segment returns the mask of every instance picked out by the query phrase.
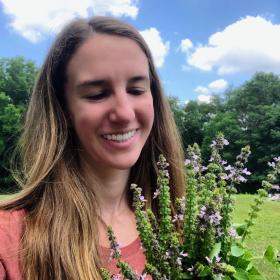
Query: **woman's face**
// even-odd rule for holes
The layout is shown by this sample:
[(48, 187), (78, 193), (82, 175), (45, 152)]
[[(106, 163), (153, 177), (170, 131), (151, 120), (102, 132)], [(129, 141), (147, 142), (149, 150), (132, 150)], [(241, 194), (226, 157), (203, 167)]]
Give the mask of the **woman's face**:
[(71, 59), (67, 68), (67, 82), (65, 88), (67, 105), (71, 123), (80, 141), (82, 157), (93, 166), (100, 168), (128, 169), (135, 164), (150, 133), (153, 123), (154, 117), (153, 100), (150, 87), (149, 70), (147, 58), (141, 49), (133, 40), (123, 37), (101, 34), (95, 34), (83, 43)]

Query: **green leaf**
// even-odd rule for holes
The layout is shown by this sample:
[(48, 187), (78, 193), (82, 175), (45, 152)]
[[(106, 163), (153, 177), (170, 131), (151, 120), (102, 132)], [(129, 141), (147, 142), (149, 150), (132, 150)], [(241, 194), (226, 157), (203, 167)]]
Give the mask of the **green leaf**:
[(240, 237), (241, 236), (242, 236), (244, 232), (246, 229), (246, 225), (245, 223), (239, 224), (241, 223), (234, 223), (233, 226)]
[(198, 274), (198, 277), (205, 277), (211, 274), (211, 272), (210, 268), (206, 266), (207, 267), (204, 267), (202, 271)]
[(247, 271), (250, 269), (251, 269), (252, 265), (252, 262), (248, 260), (242, 258), (238, 258), (237, 264), (236, 267), (241, 268)]
[(234, 279), (239, 280), (249, 280), (249, 278), (248, 274), (245, 270), (238, 268), (236, 269), (236, 273), (233, 275)]
[(257, 275), (261, 276), (261, 274), (255, 266), (254, 266), (248, 271), (249, 273), (249, 275)]
[(269, 261), (270, 262), (272, 262), (276, 260), (277, 258), (277, 250), (275, 249), (270, 245), (269, 245), (266, 250), (264, 254), (265, 259)]
[(211, 251), (209, 255), (210, 260), (213, 260), (213, 258), (218, 256), (221, 250), (221, 243), (219, 242), (220, 243), (216, 243)]
[(236, 257), (238, 257), (242, 256), (245, 252), (245, 250), (240, 246), (236, 244), (235, 244), (231, 246), (231, 254)]
[(263, 276), (259, 275), (249, 275), (249, 280), (266, 280)]

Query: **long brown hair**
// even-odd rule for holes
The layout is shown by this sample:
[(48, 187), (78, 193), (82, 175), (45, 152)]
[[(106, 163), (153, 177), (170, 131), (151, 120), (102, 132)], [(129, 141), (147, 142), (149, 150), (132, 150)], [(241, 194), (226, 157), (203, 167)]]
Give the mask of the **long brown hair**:
[(157, 215), (157, 201), (152, 199), (153, 193), (156, 189), (157, 167), (156, 163), (160, 154), (164, 154), (170, 164), (169, 169), (171, 184), (171, 192), (173, 207), (175, 198), (182, 195), (184, 187), (183, 156), (180, 139), (167, 101), (164, 96), (150, 51), (139, 32), (131, 26), (118, 20), (107, 17), (96, 17), (88, 21), (84, 20), (76, 20), (68, 25), (58, 36), (49, 52), (36, 81), (26, 115), (23, 133), (19, 143), (22, 161), (22, 176), (21, 181), (22, 191), (13, 199), (0, 205), (0, 209), (25, 209), (26, 215), (21, 247), (23, 278), (28, 280), (67, 279), (101, 279), (99, 269), (101, 264), (98, 252), (98, 237), (96, 215), (97, 204), (92, 188), (88, 188), (81, 171), (78, 154), (79, 150), (72, 128), (68, 126), (67, 113), (64, 98), (64, 87), (67, 79), (66, 74), (66, 68), (70, 59), (79, 47), (90, 37), (97, 33), (126, 37), (136, 42), (144, 52), (148, 60), (155, 115), (153, 128), (137, 162), (131, 169), (129, 183), (135, 183), (142, 187), (149, 205)]

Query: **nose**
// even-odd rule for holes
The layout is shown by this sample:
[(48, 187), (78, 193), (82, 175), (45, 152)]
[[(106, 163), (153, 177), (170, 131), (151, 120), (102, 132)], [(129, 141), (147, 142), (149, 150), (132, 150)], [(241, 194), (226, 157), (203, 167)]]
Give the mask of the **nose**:
[(115, 94), (114, 95), (112, 101), (112, 105), (109, 116), (110, 121), (116, 123), (124, 124), (128, 123), (133, 120), (134, 120), (135, 116), (135, 113), (131, 96), (125, 91), (127, 90), (122, 90)]

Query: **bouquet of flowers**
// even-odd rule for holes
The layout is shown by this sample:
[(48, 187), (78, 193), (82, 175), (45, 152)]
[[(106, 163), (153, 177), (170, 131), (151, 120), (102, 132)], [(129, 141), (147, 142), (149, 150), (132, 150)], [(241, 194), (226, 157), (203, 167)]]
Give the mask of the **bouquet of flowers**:
[[(170, 204), (170, 192), (168, 168), (168, 164), (163, 156), (160, 156), (158, 164), (159, 169), (158, 182), (158, 188), (153, 197), (159, 200), (159, 220), (150, 209), (145, 209), (145, 199), (142, 195), (142, 189), (133, 183), (131, 187), (134, 194), (133, 203), (137, 222), (137, 226), (147, 262), (141, 276), (137, 275), (127, 263), (121, 260), (121, 253), (112, 229), (108, 228), (108, 235), (111, 242), (112, 258), (117, 259), (117, 264), (124, 278), (134, 280), (145, 279), (145, 275), (151, 275), (153, 280), (208, 279), (222, 279), (227, 280), (234, 279), (238, 280), (249, 279), (259, 280), (264, 279), (253, 264), (253, 254), (245, 247), (244, 242), (251, 229), (269, 190), (275, 182), (280, 171), (280, 157), (274, 158), (274, 161), (269, 163), (272, 170), (262, 182), (262, 188), (258, 190), (258, 194), (254, 200), (244, 224), (233, 225), (232, 220), (232, 214), (234, 207), (234, 195), (236, 191), (235, 185), (246, 181), (245, 175), (251, 175), (245, 166), (250, 154), (249, 146), (242, 148), (241, 153), (237, 156), (235, 164), (232, 166), (222, 159), (220, 154), (224, 146), (229, 144), (222, 134), (218, 134), (216, 138), (211, 145), (212, 153), (208, 166), (203, 167), (201, 157), (200, 150), (197, 144), (188, 147), (186, 164), (186, 188), (185, 197), (177, 198), (176, 205), (176, 214), (172, 215)], [(274, 265), (280, 275), (279, 251), (269, 246), (263, 256)], [(112, 275), (102, 268), (102, 275), (104, 280), (119, 279), (117, 275)]]

